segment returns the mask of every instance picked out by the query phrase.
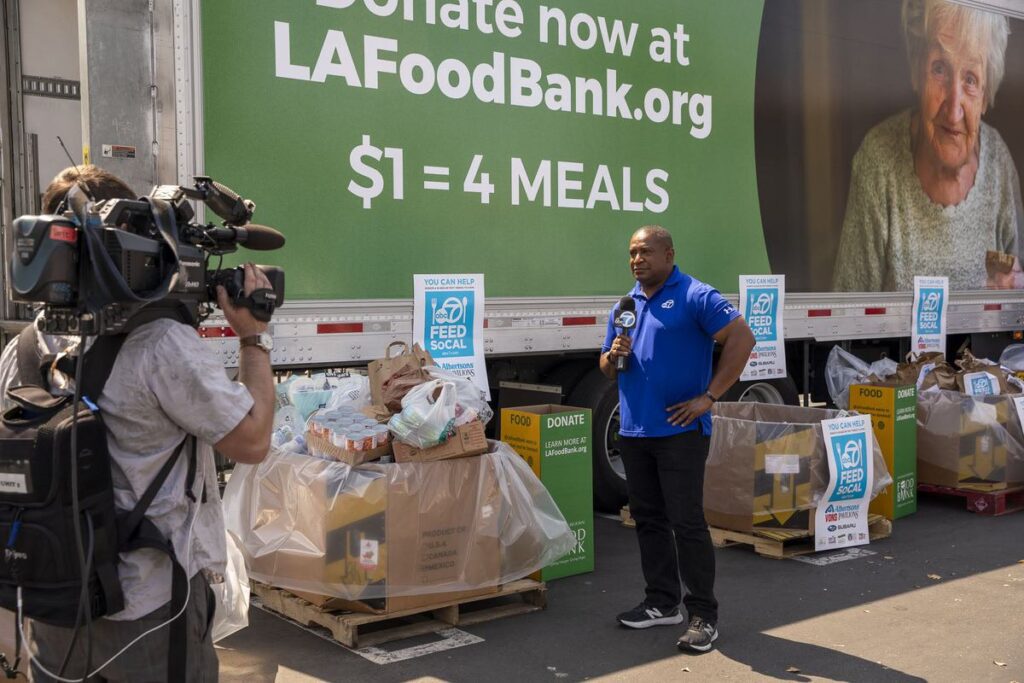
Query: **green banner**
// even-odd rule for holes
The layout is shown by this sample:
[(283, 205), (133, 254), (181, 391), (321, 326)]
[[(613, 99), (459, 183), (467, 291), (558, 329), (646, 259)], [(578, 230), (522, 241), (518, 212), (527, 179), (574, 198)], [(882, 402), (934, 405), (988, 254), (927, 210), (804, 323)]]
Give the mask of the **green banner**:
[(754, 84), (762, 7), (761, 0), (646, 2), (581, 1), (542, 5), (522, 0), (208, 0), (202, 4), (206, 172), (257, 202), (255, 221), (276, 227), (287, 235), (287, 248), (264, 258), (287, 268), (290, 299), (411, 298), (413, 273), (484, 272), (489, 296), (616, 295), (632, 285), (627, 264), (627, 237), (639, 226), (655, 222), (673, 231), (682, 268), (731, 292), (739, 274), (769, 271), (760, 218), (754, 158)]

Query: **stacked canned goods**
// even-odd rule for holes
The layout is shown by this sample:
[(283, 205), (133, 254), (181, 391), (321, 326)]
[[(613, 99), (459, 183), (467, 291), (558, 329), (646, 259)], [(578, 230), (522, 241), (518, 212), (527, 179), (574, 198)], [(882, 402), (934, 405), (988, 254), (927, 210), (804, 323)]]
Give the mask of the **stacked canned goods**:
[(327, 411), (321, 411), (311, 416), (308, 426), (310, 432), (321, 438), (330, 441), (334, 446), (350, 451), (367, 451), (387, 444), (390, 440), (390, 434), (387, 426), (381, 424), (350, 407), (343, 407)]

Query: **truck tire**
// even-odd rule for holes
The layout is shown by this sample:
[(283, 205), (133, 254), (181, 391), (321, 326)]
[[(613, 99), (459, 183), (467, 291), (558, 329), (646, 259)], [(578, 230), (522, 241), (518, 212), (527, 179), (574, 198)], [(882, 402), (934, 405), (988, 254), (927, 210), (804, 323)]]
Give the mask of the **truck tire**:
[(575, 388), (569, 398), (569, 405), (587, 408), (592, 410), (593, 476), (594, 503), (597, 510), (616, 514), (627, 501), (625, 474), (618, 448), (619, 400), (617, 384), (607, 379), (596, 367), (588, 373)]
[(799, 395), (795, 382), (789, 375), (784, 378), (756, 380), (751, 381), (737, 382), (725, 394), (720, 400), (725, 401), (759, 402), (780, 405), (799, 405)]

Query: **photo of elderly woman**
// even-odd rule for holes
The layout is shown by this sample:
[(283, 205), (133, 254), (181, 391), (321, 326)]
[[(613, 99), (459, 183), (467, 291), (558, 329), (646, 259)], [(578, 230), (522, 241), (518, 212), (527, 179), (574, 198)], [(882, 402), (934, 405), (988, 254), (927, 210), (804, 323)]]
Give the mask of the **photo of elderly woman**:
[(1004, 71), (1009, 26), (1006, 17), (940, 0), (903, 0), (902, 15), (911, 80), (917, 100), (913, 107), (890, 117), (869, 131), (853, 161), (850, 188), (835, 267), (834, 288), (839, 291), (898, 291), (912, 288), (914, 275), (947, 275), (952, 289), (1021, 287), (1018, 233), (1024, 223), (1019, 177), (1011, 155), (999, 132), (981, 119), (994, 106)]
[(912, 290), (914, 275), (948, 276), (952, 290), (1024, 288), (1019, 257), (1024, 250), (1024, 222), (1019, 165), (1024, 159), (1024, 10), (1002, 0), (963, 2), (956, 0), (764, 0), (755, 87), (755, 151), (761, 220), (772, 273), (786, 273), (788, 289), (798, 292), (871, 292)]

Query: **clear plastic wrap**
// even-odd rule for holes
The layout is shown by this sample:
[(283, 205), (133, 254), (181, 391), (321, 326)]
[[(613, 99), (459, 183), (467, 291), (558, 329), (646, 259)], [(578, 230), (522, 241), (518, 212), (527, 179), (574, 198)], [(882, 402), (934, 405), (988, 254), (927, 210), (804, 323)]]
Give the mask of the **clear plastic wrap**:
[(230, 533), (226, 533), (227, 562), (223, 582), (210, 584), (217, 602), (210, 633), (214, 643), (248, 626), (248, 616), (250, 593), (250, 586), (244, 558), (237, 542)]
[(308, 377), (299, 377), (289, 380), (285, 391), (289, 404), (295, 407), (300, 413), (302, 420), (306, 420), (313, 412), (324, 408), (335, 409), (345, 405), (360, 409), (370, 404), (370, 387), (368, 378), (357, 374), (336, 376), (318, 373)]
[(1016, 372), (1024, 372), (1024, 344), (1012, 344), (1005, 348), (999, 358), (999, 364), (1011, 371)]
[[(756, 527), (808, 529), (813, 512), (829, 484), (829, 471), (821, 421), (850, 414), (843, 411), (752, 403), (717, 403), (713, 409), (713, 429), (705, 476), (704, 503), (709, 522), (716, 526), (744, 530)], [(874, 479), (871, 489), (871, 499), (882, 492), (892, 481), (877, 441), (872, 434)]]
[(825, 369), (827, 389), (834, 404), (841, 409), (849, 408), (849, 387), (854, 384), (869, 382), (873, 378), (882, 379), (896, 373), (898, 365), (893, 359), (884, 358), (869, 364), (838, 346), (834, 346), (828, 356)]
[(1014, 402), (1014, 395), (969, 396), (959, 392), (936, 389), (919, 394), (917, 407), (918, 441), (918, 480), (923, 483), (952, 487), (997, 485), (1024, 482), (1024, 436)]
[(423, 463), (349, 465), (273, 450), (262, 464), (237, 466), (223, 495), (227, 528), (239, 539), (253, 579), (287, 589), (356, 601), (470, 590), (495, 586), (523, 577), (557, 560), (575, 547), (575, 537), (551, 497), (523, 459), (504, 443), (491, 442), (491, 452), (478, 456)]

